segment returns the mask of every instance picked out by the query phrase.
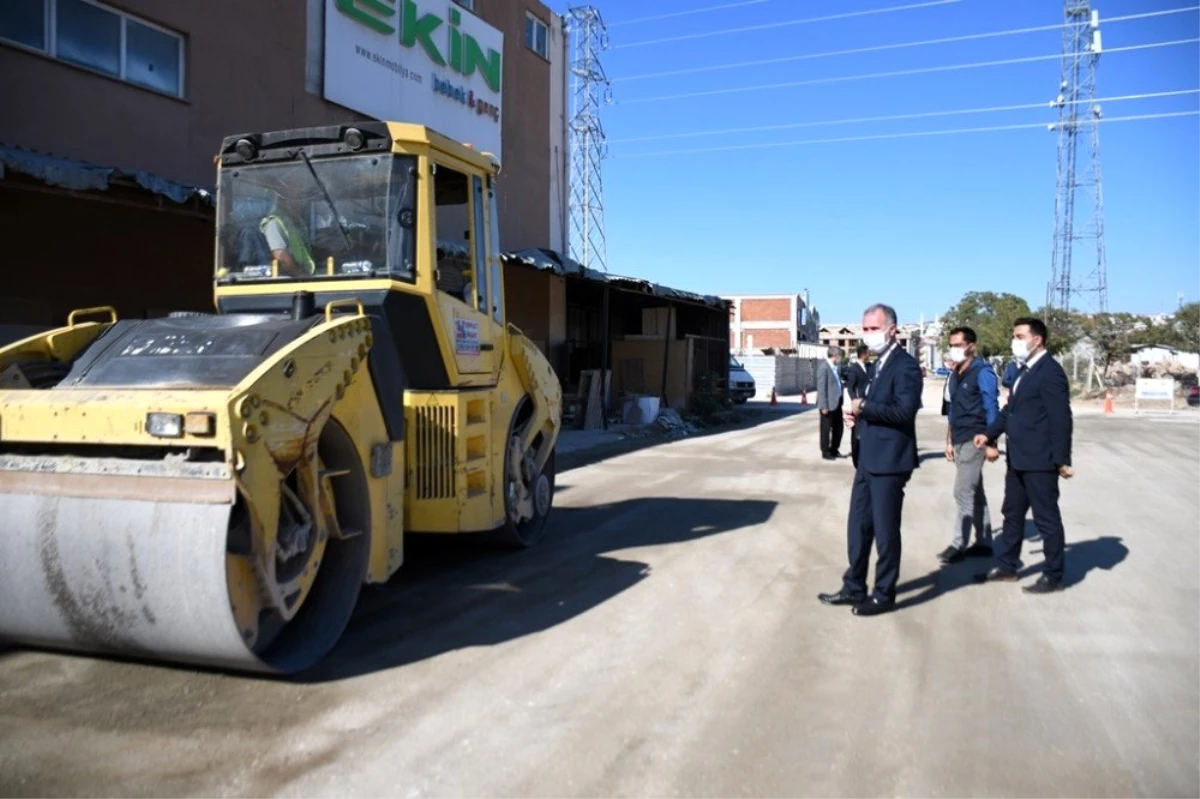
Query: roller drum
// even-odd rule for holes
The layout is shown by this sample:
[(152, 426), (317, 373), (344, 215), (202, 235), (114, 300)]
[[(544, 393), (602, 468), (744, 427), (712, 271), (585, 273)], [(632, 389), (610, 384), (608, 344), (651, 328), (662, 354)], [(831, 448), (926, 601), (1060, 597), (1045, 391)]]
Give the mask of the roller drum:
[(228, 585), (226, 548), (233, 504), (31, 494), (0, 493), (0, 566), (0, 637), (40, 647), (133, 657), (256, 672), (294, 672), (310, 666), (326, 654), (340, 636), (354, 607), (366, 562), (365, 536), (330, 548), (314, 588), (301, 609), (266, 651), (258, 655), (247, 645), (235, 621)]

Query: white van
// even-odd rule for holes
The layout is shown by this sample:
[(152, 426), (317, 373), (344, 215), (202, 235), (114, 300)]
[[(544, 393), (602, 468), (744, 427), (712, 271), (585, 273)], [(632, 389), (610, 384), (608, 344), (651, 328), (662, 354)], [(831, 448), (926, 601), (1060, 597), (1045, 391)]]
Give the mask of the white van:
[(730, 360), (728, 381), (729, 389), (729, 396), (737, 403), (744, 403), (756, 394), (756, 389), (754, 379), (740, 362), (731, 355)]

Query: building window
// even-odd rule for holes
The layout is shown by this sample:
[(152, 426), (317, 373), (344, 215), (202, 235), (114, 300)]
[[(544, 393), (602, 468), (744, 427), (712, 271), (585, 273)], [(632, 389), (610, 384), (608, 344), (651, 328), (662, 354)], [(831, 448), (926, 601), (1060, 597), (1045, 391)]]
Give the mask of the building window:
[(544, 58), (548, 58), (547, 36), (548, 32), (547, 25), (534, 15), (527, 13), (525, 24), (525, 45)]
[(4, 0), (0, 5), (0, 39), (42, 51), (57, 59), (93, 70), (134, 84), (176, 97), (183, 96), (184, 46), (181, 36), (127, 14), (89, 0)]
[(40, 50), (46, 50), (46, 0), (5, 0), (0, 6), (0, 38)]
[(475, 12), (475, 0), (452, 0), (457, 4), (470, 11)]

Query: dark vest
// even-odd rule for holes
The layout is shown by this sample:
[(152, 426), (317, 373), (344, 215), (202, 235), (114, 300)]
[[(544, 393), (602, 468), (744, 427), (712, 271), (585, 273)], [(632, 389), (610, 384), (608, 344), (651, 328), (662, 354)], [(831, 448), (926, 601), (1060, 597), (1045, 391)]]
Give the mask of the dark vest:
[(955, 444), (960, 444), (973, 439), (976, 434), (985, 433), (987, 429), (987, 419), (979, 384), (979, 376), (982, 370), (989, 367), (983, 361), (976, 359), (963, 377), (952, 375), (951, 396), (952, 418), (951, 442)]

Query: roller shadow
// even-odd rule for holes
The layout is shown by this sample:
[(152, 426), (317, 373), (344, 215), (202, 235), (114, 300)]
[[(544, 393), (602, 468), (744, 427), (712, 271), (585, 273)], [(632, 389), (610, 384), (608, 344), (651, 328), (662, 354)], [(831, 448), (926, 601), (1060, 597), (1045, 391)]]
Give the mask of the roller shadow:
[(415, 536), (406, 540), (406, 562), (391, 582), (382, 586), (365, 586), (353, 619), (335, 648), (318, 666), (287, 679), (303, 683), (329, 682), (397, 667), (463, 648), (492, 645), (540, 632), (575, 618), (650, 577), (650, 568), (645, 562), (606, 555), (623, 549), (676, 544), (765, 523), (777, 504), (769, 501), (645, 498), (583, 508), (554, 508), (545, 540), (536, 549), (514, 552), (477, 544), (460, 536)]

